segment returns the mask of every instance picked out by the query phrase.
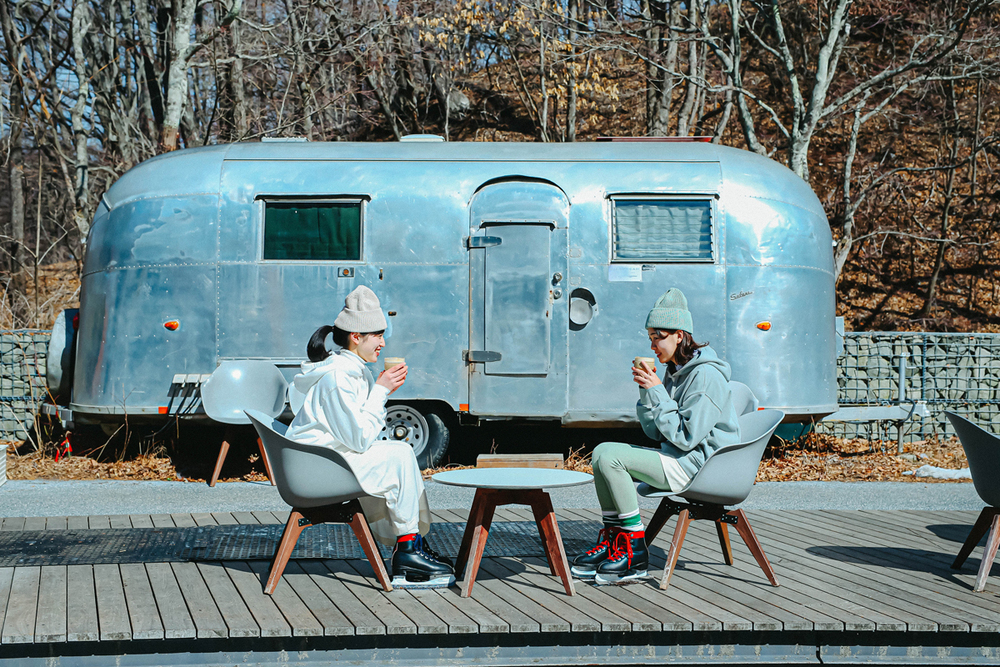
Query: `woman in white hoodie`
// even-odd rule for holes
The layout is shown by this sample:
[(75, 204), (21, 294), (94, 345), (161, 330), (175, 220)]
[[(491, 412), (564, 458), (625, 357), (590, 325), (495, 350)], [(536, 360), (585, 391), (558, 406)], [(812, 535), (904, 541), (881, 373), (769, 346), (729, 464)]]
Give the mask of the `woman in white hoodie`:
[[(432, 551), (421, 536), (428, 531), (430, 515), (419, 465), (408, 443), (378, 439), (386, 420), (385, 404), (389, 395), (404, 383), (408, 369), (405, 364), (382, 372), (375, 381), (365, 364), (376, 362), (384, 343), (385, 320), (377, 297), (368, 287), (360, 286), (351, 292), (333, 326), (323, 326), (313, 334), (307, 347), (309, 361), (302, 364), (302, 372), (294, 377), (292, 391), (302, 394), (302, 404), (289, 427), (287, 437), (299, 443), (334, 449), (345, 458), (369, 498), (362, 498), (361, 503), (376, 538), (387, 544), (395, 544), (392, 560), (393, 586), (447, 586), (455, 581), (451, 562)], [(326, 340), (330, 333), (339, 349), (332, 354), (326, 347)]]

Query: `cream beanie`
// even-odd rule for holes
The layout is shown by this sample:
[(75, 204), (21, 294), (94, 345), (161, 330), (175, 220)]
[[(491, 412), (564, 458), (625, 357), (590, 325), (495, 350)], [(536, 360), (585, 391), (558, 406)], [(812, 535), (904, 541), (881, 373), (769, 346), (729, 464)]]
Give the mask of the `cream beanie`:
[(693, 335), (693, 324), (686, 297), (678, 288), (670, 288), (657, 300), (653, 308), (648, 314), (645, 327), (654, 329), (683, 330)]
[(334, 323), (335, 327), (344, 331), (356, 333), (368, 333), (383, 331), (387, 328), (387, 322), (380, 308), (380, 303), (374, 292), (369, 288), (363, 285), (354, 289), (345, 299), (345, 307), (338, 315)]

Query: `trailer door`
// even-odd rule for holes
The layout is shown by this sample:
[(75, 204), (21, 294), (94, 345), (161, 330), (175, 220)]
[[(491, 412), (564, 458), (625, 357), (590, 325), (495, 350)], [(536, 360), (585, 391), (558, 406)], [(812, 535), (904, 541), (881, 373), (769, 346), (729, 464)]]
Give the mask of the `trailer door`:
[(473, 233), (469, 239), (471, 291), (470, 348), (466, 355), (470, 372), (470, 413), (486, 416), (561, 417), (566, 410), (566, 327), (553, 326), (553, 321), (561, 322), (567, 318), (563, 281), (566, 270), (568, 204), (562, 191), (549, 184), (534, 182), (507, 182), (484, 187), (473, 201)]

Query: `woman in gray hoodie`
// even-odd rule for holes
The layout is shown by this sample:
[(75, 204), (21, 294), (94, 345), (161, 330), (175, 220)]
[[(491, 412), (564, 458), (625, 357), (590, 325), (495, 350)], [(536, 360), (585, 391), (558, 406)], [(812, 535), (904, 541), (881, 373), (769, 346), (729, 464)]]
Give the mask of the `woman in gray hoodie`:
[(595, 484), (604, 524), (595, 547), (576, 557), (572, 568), (573, 575), (582, 578), (594, 578), (597, 584), (624, 583), (647, 576), (648, 555), (633, 478), (660, 489), (678, 491), (684, 487), (715, 450), (740, 441), (738, 418), (729, 389), (730, 368), (709, 346), (694, 342), (692, 318), (685, 297), (679, 289), (671, 288), (658, 299), (645, 320), (651, 348), (665, 369), (662, 382), (644, 361), (641, 368), (633, 368), (633, 379), (639, 387), (637, 414), (644, 433), (656, 442), (656, 446), (642, 446), (611, 442), (598, 445), (592, 457)]

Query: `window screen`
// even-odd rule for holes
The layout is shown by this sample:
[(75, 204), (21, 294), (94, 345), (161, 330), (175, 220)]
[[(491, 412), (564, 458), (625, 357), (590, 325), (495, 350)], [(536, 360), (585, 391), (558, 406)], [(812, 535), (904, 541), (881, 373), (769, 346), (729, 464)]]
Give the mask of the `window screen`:
[(710, 200), (688, 200), (630, 199), (614, 201), (615, 217), (613, 247), (613, 259), (620, 261), (708, 261), (713, 260), (712, 245), (711, 204)]
[(361, 260), (361, 202), (265, 202), (263, 259), (268, 260)]

